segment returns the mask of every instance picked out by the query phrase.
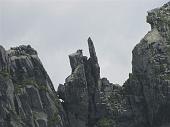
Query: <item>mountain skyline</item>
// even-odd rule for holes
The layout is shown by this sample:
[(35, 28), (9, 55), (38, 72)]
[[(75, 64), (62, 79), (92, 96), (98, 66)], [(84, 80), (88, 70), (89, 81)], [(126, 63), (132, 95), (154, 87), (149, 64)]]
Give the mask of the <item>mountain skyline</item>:
[[(79, 48), (87, 49), (87, 37), (91, 37), (97, 50), (96, 52), (99, 58), (99, 62), (101, 67), (101, 73), (102, 77), (107, 77), (112, 82), (122, 85), (127, 78), (129, 73), (131, 72), (131, 51), (133, 48), (151, 27), (145, 22), (147, 13), (151, 8), (160, 7), (169, 0), (160, 0), (156, 1), (152, 0), (148, 1), (147, 0), (139, 1), (132, 0), (120, 1), (115, 0), (85, 1), (73, 0), (69, 1), (67, 0), (61, 1), (59, 0), (55, 1), (51, 0), (47, 2), (46, 0), (40, 1), (36, 1), (26, 0), (23, 2), (19, 0), (0, 0), (0, 6), (0, 44), (4, 46), (7, 49), (14, 46), (25, 44), (29, 44), (37, 50), (42, 61), (56, 88), (59, 83), (63, 83), (66, 76), (70, 74), (71, 72), (68, 62), (69, 60), (67, 56)], [(87, 50), (83, 53), (88, 56)]]

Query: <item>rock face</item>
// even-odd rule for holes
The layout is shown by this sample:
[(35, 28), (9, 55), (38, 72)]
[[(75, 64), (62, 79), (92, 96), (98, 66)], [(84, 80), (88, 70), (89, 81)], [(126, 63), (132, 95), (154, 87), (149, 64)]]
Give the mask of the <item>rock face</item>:
[(100, 79), (100, 69), (94, 46), (92, 41), (89, 37), (88, 41), (90, 56), (90, 58), (88, 58), (82, 54), (82, 50), (78, 50), (77, 52), (70, 55), (69, 54), (70, 64), (72, 68), (72, 74), (66, 78), (65, 84), (64, 85), (60, 84), (58, 88), (59, 99), (60, 98), (64, 100), (63, 105), (67, 115), (69, 121), (70, 127), (90, 127), (97, 126), (96, 120), (97, 121), (99, 120), (98, 119), (110, 116), (109, 107), (105, 102), (111, 94), (113, 87), (117, 88), (119, 86), (111, 84), (109, 82), (106, 78)]
[(60, 84), (57, 92), (55, 91), (52, 83), (40, 60), (39, 59), (36, 51), (30, 46), (21, 46), (12, 48), (7, 51), (0, 45), (0, 127), (170, 127), (170, 2), (166, 3), (163, 7), (148, 11), (147, 22), (151, 24), (151, 29), (141, 41), (140, 43), (136, 45), (133, 51), (132, 68), (132, 73), (129, 74), (129, 77), (123, 86), (111, 83), (105, 78), (100, 78), (100, 68), (94, 46), (94, 45), (90, 37), (88, 41), (90, 57), (83, 56), (82, 50), (77, 50), (77, 52), (69, 55), (70, 63), (72, 70), (71, 75), (67, 77), (64, 84)]
[[(143, 122), (139, 119), (136, 121), (141, 121), (142, 123), (146, 123), (150, 127), (165, 127), (170, 126), (170, 89), (170, 49), (170, 2), (161, 7), (150, 11), (147, 17), (147, 22), (151, 24), (151, 31), (143, 38), (139, 44), (137, 44), (133, 51), (133, 55), (132, 66), (133, 66), (132, 73), (127, 81), (124, 86), (130, 96), (132, 96), (133, 103), (136, 105), (137, 103), (133, 96), (137, 99), (138, 103), (144, 102), (142, 107), (143, 115), (140, 115)], [(140, 110), (137, 108), (138, 112)], [(136, 113), (137, 115), (140, 113)]]
[(67, 127), (67, 120), (63, 109), (54, 89), (51, 81), (43, 67), (39, 59), (35, 50), (29, 46), (21, 46), (13, 48), (7, 51), (2, 47), (0, 47), (0, 127)]
[(90, 57), (83, 56), (82, 50), (79, 50), (75, 53), (69, 56), (70, 60), (70, 64), (72, 68), (72, 72), (70, 76), (66, 80), (64, 84), (59, 86), (58, 90), (59, 98), (63, 99), (63, 106), (67, 115), (68, 120), (71, 127), (170, 127), (170, 2), (169, 2), (160, 8), (155, 9), (148, 12), (147, 22), (151, 24), (151, 29), (141, 41), (140, 43), (136, 45), (133, 51), (132, 69), (132, 73), (129, 74), (129, 79), (125, 82), (123, 86), (118, 86), (120, 85), (110, 83), (106, 78), (100, 78), (100, 69), (94, 46), (92, 41), (89, 37), (88, 41)]

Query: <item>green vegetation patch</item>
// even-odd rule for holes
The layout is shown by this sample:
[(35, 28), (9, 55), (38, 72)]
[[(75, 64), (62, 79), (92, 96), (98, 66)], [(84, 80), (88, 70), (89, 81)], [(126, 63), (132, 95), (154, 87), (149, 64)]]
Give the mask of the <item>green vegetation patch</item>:
[(97, 123), (97, 127), (114, 127), (113, 124), (114, 126), (113, 121), (111, 118), (104, 117), (100, 119)]
[(0, 71), (0, 75), (1, 75), (6, 78), (9, 78), (10, 76), (9, 72), (5, 70), (1, 70), (3, 71)]
[(170, 80), (170, 74), (166, 74), (161, 77), (165, 80)]
[(109, 101), (111, 105), (113, 111), (117, 114), (118, 113), (118, 109), (119, 110), (122, 108), (122, 104), (121, 103), (122, 97), (120, 93), (111, 93), (113, 94), (109, 97)]
[(15, 92), (17, 93), (21, 93), (21, 89), (29, 85), (31, 85), (35, 87), (40, 90), (42, 90), (48, 92), (48, 89), (46, 83), (45, 85), (43, 84), (37, 83), (35, 80), (29, 79), (25, 80), (24, 80), (16, 84), (15, 85)]

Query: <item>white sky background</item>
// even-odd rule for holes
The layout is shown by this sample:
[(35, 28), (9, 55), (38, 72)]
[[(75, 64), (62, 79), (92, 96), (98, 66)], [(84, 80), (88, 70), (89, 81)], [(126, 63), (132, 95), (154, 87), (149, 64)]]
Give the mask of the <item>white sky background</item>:
[(0, 45), (3, 45), (7, 49), (13, 46), (16, 46), (24, 44), (29, 44), (38, 51), (40, 59), (51, 78), (56, 89), (59, 83), (64, 83), (65, 78), (71, 73), (71, 69), (69, 63), (68, 55), (74, 52), (78, 49), (83, 49), (85, 55), (89, 56), (88, 52), (87, 41), (89, 35), (93, 40), (101, 69), (101, 77), (106, 77), (113, 83), (117, 83), (121, 85), (127, 80), (129, 72), (131, 72), (131, 60), (132, 50), (134, 47), (150, 29), (150, 25), (146, 23), (146, 19), (147, 11), (161, 6), (170, 0), (0, 0)]

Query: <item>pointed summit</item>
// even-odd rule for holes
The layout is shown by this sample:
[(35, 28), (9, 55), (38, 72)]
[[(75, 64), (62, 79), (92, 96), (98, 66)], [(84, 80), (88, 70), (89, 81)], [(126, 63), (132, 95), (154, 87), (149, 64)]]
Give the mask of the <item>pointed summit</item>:
[(98, 62), (95, 50), (93, 42), (89, 36), (88, 40), (88, 44), (89, 48), (90, 58), (91, 58), (96, 62)]

